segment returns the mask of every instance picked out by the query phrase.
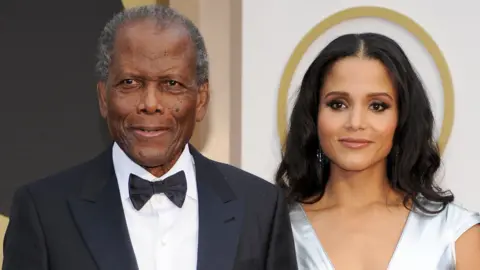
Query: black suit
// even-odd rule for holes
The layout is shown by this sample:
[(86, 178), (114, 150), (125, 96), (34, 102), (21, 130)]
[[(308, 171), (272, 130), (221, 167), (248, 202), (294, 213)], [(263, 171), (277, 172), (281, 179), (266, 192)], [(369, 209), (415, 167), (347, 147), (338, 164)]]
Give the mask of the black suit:
[[(4, 243), (3, 270), (28, 270), (32, 269), (45, 270), (127, 270), (138, 269), (128, 233), (112, 161), (112, 153), (110, 149), (94, 159), (64, 172), (23, 187), (16, 192)], [(291, 229), (286, 205), (280, 190), (273, 185), (253, 175), (228, 165), (209, 160), (191, 147), (196, 169), (199, 206), (198, 270), (252, 270), (259, 269), (284, 270), (297, 269)]]

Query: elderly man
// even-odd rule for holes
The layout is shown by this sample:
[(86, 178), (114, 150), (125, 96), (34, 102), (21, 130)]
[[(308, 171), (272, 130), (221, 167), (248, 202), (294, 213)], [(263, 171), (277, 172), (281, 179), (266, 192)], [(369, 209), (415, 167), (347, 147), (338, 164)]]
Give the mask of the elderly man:
[(90, 161), (63, 172), (23, 187), (16, 192), (4, 244), (4, 270), (50, 269), (55, 270), (133, 270), (171, 270), (296, 269), (295, 254), (286, 204), (278, 188), (259, 178), (231, 166), (210, 160), (203, 156), (189, 143), (195, 124), (205, 116), (209, 99), (208, 58), (203, 39), (198, 30), (189, 20), (169, 8), (155, 5), (130, 9), (118, 14), (105, 26), (99, 41), (97, 71), (99, 76), (98, 97), (101, 115), (105, 118), (114, 143), (112, 147)]

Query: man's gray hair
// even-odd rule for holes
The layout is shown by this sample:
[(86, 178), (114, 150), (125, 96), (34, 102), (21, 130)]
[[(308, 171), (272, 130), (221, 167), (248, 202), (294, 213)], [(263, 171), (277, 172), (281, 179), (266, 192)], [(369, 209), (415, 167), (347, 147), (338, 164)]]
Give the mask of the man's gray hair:
[(160, 27), (167, 27), (173, 25), (184, 27), (188, 32), (191, 39), (195, 47), (196, 55), (196, 81), (199, 86), (209, 80), (209, 67), (208, 56), (204, 40), (198, 29), (190, 20), (173, 9), (162, 5), (148, 5), (127, 9), (115, 15), (105, 26), (99, 38), (97, 52), (97, 61), (95, 69), (97, 75), (101, 81), (106, 81), (109, 74), (109, 69), (114, 51), (114, 44), (117, 31), (122, 25), (133, 21), (145, 19), (151, 19), (156, 20)]

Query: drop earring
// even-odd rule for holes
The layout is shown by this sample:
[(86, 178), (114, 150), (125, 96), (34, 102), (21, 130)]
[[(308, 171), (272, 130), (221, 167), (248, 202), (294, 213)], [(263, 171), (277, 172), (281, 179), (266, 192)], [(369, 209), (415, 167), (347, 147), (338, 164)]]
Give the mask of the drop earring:
[(317, 152), (317, 159), (321, 166), (323, 167), (328, 161), (327, 157), (325, 155), (321, 149), (318, 149)]
[(319, 148), (317, 151), (317, 158), (320, 163), (324, 162), (323, 161), (323, 155), (320, 150)]

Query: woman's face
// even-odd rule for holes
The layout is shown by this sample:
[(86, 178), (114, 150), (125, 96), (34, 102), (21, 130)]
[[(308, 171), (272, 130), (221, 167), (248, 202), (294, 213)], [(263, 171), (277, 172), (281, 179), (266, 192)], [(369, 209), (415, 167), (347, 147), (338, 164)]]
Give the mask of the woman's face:
[(318, 119), (318, 134), (321, 148), (333, 165), (347, 171), (363, 171), (380, 162), (384, 162), (392, 147), (393, 138), (397, 124), (398, 115), (396, 93), (386, 69), (380, 61), (376, 60), (358, 57), (348, 57), (338, 61), (333, 65), (331, 70), (326, 76), (323, 88), (321, 89)]

